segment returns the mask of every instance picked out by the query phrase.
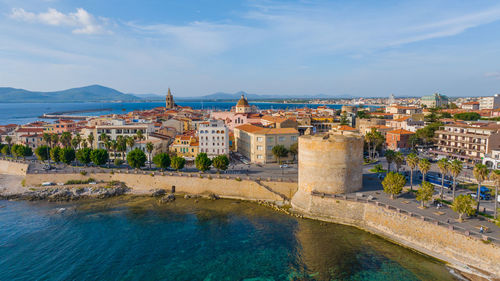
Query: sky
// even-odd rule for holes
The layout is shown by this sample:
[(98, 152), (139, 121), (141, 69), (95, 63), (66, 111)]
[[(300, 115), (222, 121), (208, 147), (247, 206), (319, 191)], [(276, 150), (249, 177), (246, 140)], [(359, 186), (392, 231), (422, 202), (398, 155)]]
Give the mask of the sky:
[(141, 1), (121, 0), (0, 0), (0, 86), (42, 91), (58, 90), (95, 84), (107, 86), (126, 93), (144, 94), (148, 93), (165, 94), (169, 86), (175, 96), (196, 96), (219, 92), (245, 91), (254, 94), (303, 96), (317, 94), (363, 96), (421, 96), (437, 92), (451, 96), (485, 96), (500, 93), (500, 2), (493, 0), (478, 0), (356, 1), (266, 1), (192, 0), (188, 1), (146, 0)]

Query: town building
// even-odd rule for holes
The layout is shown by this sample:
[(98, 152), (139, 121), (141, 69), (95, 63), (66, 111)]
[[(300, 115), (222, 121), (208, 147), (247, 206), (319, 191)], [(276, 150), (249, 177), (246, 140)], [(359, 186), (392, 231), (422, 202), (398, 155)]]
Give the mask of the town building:
[(410, 137), (416, 133), (403, 129), (397, 129), (390, 131), (386, 132), (386, 145), (387, 149), (390, 149), (396, 151), (403, 151), (408, 150), (411, 148)]
[(127, 123), (123, 120), (114, 120), (106, 125), (98, 125), (91, 127), (87, 127), (81, 130), (82, 137), (88, 138), (91, 132), (94, 136), (94, 142), (91, 147), (105, 148), (104, 141), (100, 139), (101, 134), (106, 134), (109, 140), (116, 140), (118, 136), (127, 137), (137, 137), (138, 132), (141, 132), (145, 139), (148, 139), (150, 134), (154, 132), (154, 123)]
[(173, 153), (180, 157), (182, 157), (189, 161), (194, 160), (199, 153), (199, 142), (197, 137), (193, 135), (177, 135), (174, 141), (168, 150)]
[[(249, 124), (247, 124), (236, 127), (234, 131), (236, 148), (237, 152), (250, 160), (251, 162), (263, 164), (277, 162), (272, 152), (273, 147), (277, 145), (283, 145), (288, 149), (291, 145), (297, 142), (299, 134), (296, 128), (265, 128)], [(290, 160), (294, 157), (292, 155), (287, 155), (289, 156), (280, 160)]]
[(492, 149), (490, 153), (485, 156), (482, 160), (482, 163), (486, 165), (489, 169), (500, 169), (500, 149)]
[(422, 106), (426, 106), (428, 108), (442, 107), (448, 104), (448, 97), (444, 95), (438, 94), (440, 93), (435, 93), (435, 94), (422, 97), (420, 103)]
[(495, 109), (500, 108), (500, 95), (498, 94), (493, 95), (495, 96), (485, 97), (481, 97), (480, 100), (479, 109)]
[(200, 123), (198, 127), (199, 149), (200, 153), (206, 153), (208, 157), (212, 158), (219, 155), (229, 155), (229, 130), (222, 120), (210, 120)]
[(476, 101), (470, 101), (472, 102), (468, 102), (462, 103), (461, 108), (467, 110), (479, 110), (480, 106), (480, 102)]
[(462, 160), (471, 163), (481, 162), (481, 159), (495, 149), (500, 149), (500, 125), (488, 123), (473, 123), (469, 124), (447, 124), (435, 132), (437, 144), (436, 142), (437, 148), (431, 152), (441, 155), (444, 155), (448, 157)]

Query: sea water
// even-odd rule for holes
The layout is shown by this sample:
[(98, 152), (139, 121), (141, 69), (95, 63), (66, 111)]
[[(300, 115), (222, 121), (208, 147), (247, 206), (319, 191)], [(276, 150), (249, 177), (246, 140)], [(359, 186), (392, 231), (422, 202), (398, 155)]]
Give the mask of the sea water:
[(453, 280), (453, 276), (445, 265), (440, 262), (389, 242), (378, 237), (351, 227), (291, 217), (253, 203), (228, 200), (213, 201), (201, 199), (197, 202), (192, 199), (177, 199), (174, 203), (160, 204), (154, 198), (127, 196), (105, 200), (64, 203), (0, 201), (0, 280), (276, 280)]

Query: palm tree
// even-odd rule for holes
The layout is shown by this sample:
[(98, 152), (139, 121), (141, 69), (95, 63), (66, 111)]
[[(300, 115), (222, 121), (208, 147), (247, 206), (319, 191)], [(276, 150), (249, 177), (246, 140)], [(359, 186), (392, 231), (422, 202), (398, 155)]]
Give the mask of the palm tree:
[(47, 159), (49, 168), (50, 170), (50, 162), (49, 147), (51, 147), (51, 135), (48, 133), (43, 133), (42, 138), (45, 143), (46, 143), (47, 149)]
[(135, 141), (133, 137), (127, 137), (126, 140), (126, 144), (130, 149), (131, 151), (134, 145), (135, 145)]
[(401, 167), (404, 163), (404, 159), (405, 161), (404, 155), (400, 152), (396, 152), (394, 155), (394, 160), (396, 167), (396, 172), (400, 173), (399, 172), (399, 171)]
[(388, 171), (389, 173), (391, 164), (394, 160), (395, 156), (395, 152), (392, 150), (388, 149), (387, 151), (386, 149), (385, 155), (388, 166), (387, 172)]
[(81, 141), (81, 142), (80, 146), (84, 148), (86, 148), (88, 144), (87, 139), (83, 138)]
[(497, 219), (498, 219), (498, 200), (499, 196), (498, 192), (500, 184), (500, 170), (493, 170), (490, 175), (490, 179), (491, 179), (494, 181), (495, 185), (494, 210), (494, 218)]
[(463, 167), (463, 163), (460, 160), (456, 159), (451, 162), (449, 167), (449, 171), (453, 179), (453, 190), (452, 192), (453, 200), (455, 199), (456, 181), (458, 177), (462, 171)]
[(147, 142), (146, 145), (146, 150), (148, 151), (149, 157), (149, 169), (151, 169), (151, 160), (152, 162), (151, 156), (153, 149), (154, 151), (154, 146), (151, 142)]
[(117, 142), (116, 140), (112, 140), (111, 143), (110, 147), (113, 153), (113, 158), (116, 159), (116, 154), (118, 146)]
[(7, 142), (9, 148), (9, 152), (12, 156), (11, 149), (12, 137), (10, 136), (6, 136), (5, 139), (6, 143)]
[(136, 134), (136, 139), (139, 141), (146, 139), (145, 138), (143, 134), (142, 130), (138, 130)]
[(79, 148), (82, 141), (82, 138), (79, 133), (76, 133), (75, 137), (73, 139), (77, 144), (75, 148), (76, 149), (78, 149)]
[(425, 181), (425, 177), (427, 173), (430, 169), (431, 168), (431, 164), (428, 159), (424, 158), (420, 159), (419, 160), (418, 165), (419, 169), (422, 174), (423, 178), (422, 181)]
[(416, 167), (417, 167), (419, 160), (418, 156), (414, 153), (410, 153), (406, 158), (406, 162), (411, 171), (410, 176), (410, 190), (413, 191), (412, 187), (413, 183), (413, 172)]
[(447, 158), (441, 158), (437, 163), (439, 170), (441, 174), (441, 182), (440, 199), (443, 200), (444, 184), (444, 179), (449, 170), (449, 167), (450, 163)]
[(65, 148), (71, 145), (71, 141), (72, 137), (70, 132), (64, 132), (61, 134), (60, 141), (61, 143)]
[(93, 132), (90, 132), (90, 133), (87, 138), (88, 144), (89, 142), (90, 148), (94, 149), (93, 148), (94, 138)]
[[(107, 139), (104, 143), (106, 150), (108, 151), (110, 150), (112, 145), (111, 141)], [(108, 157), (108, 169), (110, 166), (110, 158), (112, 157)]]
[(59, 135), (54, 133), (52, 134), (51, 135), (51, 142), (53, 146), (57, 146), (57, 145), (59, 141)]
[(109, 138), (106, 133), (101, 133), (99, 137), (99, 141), (103, 142), (101, 143), (106, 143), (109, 139)]
[(116, 138), (117, 144), (117, 151), (121, 153), (120, 154), (123, 160), (124, 160), (124, 153), (126, 150), (126, 140), (123, 136), (119, 136)]
[(476, 211), (479, 212), (480, 200), (480, 190), (482, 182), (486, 180), (487, 179), (490, 172), (487, 166), (479, 163), (480, 164), (476, 164), (473, 170), (473, 174), (478, 184), (477, 191), (477, 206)]

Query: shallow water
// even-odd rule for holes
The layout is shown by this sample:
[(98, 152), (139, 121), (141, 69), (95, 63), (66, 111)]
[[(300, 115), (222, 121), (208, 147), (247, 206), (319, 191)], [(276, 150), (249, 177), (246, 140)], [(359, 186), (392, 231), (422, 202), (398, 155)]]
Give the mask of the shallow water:
[(0, 201), (0, 280), (253, 280), (454, 280), (448, 268), (438, 261), (393, 244), (373, 235), (351, 227), (289, 217), (253, 203), (224, 200), (213, 201), (201, 200), (197, 204), (192, 200), (178, 199), (175, 203), (160, 205), (152, 198), (130, 196), (98, 201), (63, 203)]

